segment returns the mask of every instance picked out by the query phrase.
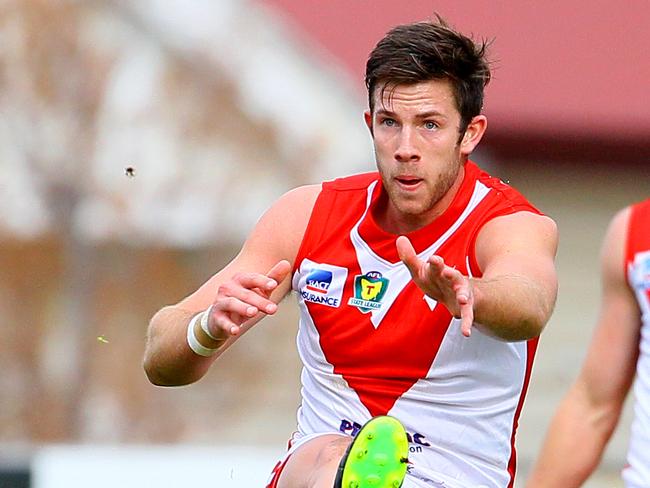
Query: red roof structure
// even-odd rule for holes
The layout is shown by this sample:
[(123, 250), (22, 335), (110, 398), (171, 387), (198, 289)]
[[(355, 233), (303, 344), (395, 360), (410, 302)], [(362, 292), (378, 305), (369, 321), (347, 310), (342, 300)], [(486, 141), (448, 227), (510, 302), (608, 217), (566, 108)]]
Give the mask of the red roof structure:
[(584, 2), (577, 0), (538, 2), (486, 2), (479, 0), (453, 1), (449, 0), (396, 2), (392, 0), (331, 0), (324, 2), (293, 0), (259, 0), (277, 8), (304, 32), (338, 59), (362, 89), (366, 57), (379, 38), (394, 25), (430, 18), (437, 12), (458, 29), (475, 37), (492, 39), (491, 56), (494, 63), (493, 79), (488, 87), (485, 108), (490, 124), (487, 140), (492, 146), (505, 145), (516, 151), (554, 146), (558, 156), (589, 152), (602, 156), (604, 147), (618, 152), (629, 151), (629, 156), (650, 155), (650, 101), (648, 95), (650, 83), (650, 3), (646, 0)]

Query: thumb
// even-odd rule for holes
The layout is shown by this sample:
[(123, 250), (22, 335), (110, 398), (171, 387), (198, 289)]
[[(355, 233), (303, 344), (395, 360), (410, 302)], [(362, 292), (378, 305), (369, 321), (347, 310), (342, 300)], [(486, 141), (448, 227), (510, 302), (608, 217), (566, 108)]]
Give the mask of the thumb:
[(396, 241), (397, 252), (401, 260), (407, 267), (413, 276), (417, 276), (420, 265), (420, 261), (410, 240), (405, 236), (399, 236)]

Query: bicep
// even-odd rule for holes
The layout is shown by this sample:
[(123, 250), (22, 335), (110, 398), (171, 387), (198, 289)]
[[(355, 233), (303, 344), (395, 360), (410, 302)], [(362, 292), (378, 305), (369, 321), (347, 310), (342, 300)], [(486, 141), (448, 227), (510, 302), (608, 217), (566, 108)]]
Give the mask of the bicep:
[[(179, 307), (193, 311), (203, 310), (212, 304), (220, 285), (239, 273), (266, 273), (281, 260), (286, 260), (293, 266), (314, 205), (320, 191), (320, 185), (310, 185), (294, 189), (284, 195), (262, 215), (238, 254), (229, 264), (215, 274), (193, 293), (178, 303)], [(271, 298), (278, 303), (289, 293), (291, 286), (290, 273), (272, 294)]]
[(548, 293), (549, 297), (554, 299), (557, 288), (557, 279), (555, 265), (555, 258), (558, 240), (557, 235), (557, 228), (555, 222), (550, 218), (528, 212), (519, 212), (496, 218), (486, 224), (477, 236), (475, 251), (477, 262), (482, 271), (483, 278), (488, 279), (506, 276), (519, 276), (527, 278), (542, 286)]

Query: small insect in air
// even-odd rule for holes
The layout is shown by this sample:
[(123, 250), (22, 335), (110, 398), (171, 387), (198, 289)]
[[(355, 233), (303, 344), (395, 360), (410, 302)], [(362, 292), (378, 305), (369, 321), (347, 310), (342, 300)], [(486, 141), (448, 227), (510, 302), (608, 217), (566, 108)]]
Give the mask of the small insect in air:
[(136, 177), (135, 176), (135, 168), (131, 166), (129, 166), (125, 168), (125, 175), (130, 178)]
[(101, 343), (107, 344), (110, 342), (102, 335), (98, 336), (97, 337), (97, 341)]

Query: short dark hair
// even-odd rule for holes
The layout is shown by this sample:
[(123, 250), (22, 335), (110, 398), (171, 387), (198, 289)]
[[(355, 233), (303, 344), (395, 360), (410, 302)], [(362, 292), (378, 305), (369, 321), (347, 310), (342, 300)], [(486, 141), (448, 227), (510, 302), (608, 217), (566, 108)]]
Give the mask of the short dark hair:
[(486, 51), (489, 43), (484, 40), (477, 42), (451, 28), (441, 17), (437, 15), (437, 22), (430, 21), (401, 25), (392, 29), (377, 44), (367, 60), (365, 81), (368, 91), (370, 113), (374, 111), (374, 96), (377, 86), (381, 89), (380, 95), (382, 100), (386, 90), (390, 92), (398, 85), (408, 85), (438, 79), (448, 79), (452, 84), (457, 108), (461, 116), (460, 132), (464, 132), (472, 118), (480, 113), (483, 105), (484, 89), (491, 77)]

